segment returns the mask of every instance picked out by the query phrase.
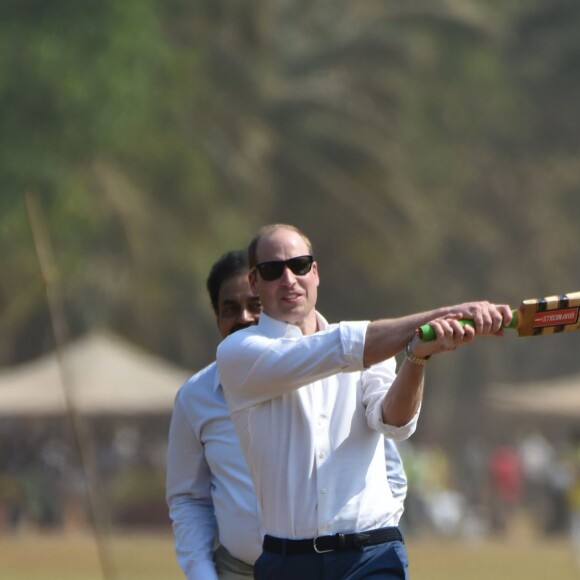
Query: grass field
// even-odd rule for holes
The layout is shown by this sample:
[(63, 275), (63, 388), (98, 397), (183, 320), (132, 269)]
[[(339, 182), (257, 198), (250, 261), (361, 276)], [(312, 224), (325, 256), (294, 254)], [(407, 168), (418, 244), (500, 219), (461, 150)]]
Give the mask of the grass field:
[[(484, 542), (471, 544), (454, 541), (429, 541), (421, 539), (408, 541), (411, 580), (547, 580), (554, 578), (561, 580), (576, 580), (580, 578), (580, 571), (574, 568), (569, 546), (565, 539), (545, 541), (529, 540)], [(4, 535), (0, 538), (0, 580), (103, 580), (96, 546), (92, 537), (81, 534), (55, 534), (45, 535), (20, 533), (14, 536)], [(115, 534), (107, 539), (107, 551), (110, 555), (114, 580), (176, 580), (183, 579), (175, 561), (171, 535), (127, 534)]]

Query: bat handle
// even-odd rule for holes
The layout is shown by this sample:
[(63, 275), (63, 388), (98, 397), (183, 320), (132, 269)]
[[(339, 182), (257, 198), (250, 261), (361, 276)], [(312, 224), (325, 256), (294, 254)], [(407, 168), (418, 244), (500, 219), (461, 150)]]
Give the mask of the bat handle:
[[(420, 338), (424, 341), (429, 341), (433, 340), (437, 337), (433, 328), (430, 324), (426, 324), (419, 327), (418, 332)], [(502, 328), (517, 329), (518, 325), (518, 310), (512, 310), (513, 317), (511, 322)], [(470, 319), (459, 319), (460, 324), (474, 326), (474, 321)]]

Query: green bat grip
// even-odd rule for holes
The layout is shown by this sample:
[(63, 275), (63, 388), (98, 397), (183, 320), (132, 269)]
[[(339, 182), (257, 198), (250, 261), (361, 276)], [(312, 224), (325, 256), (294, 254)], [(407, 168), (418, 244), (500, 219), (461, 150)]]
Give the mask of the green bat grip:
[[(434, 330), (430, 324), (425, 324), (420, 327), (418, 333), (420, 338), (424, 341), (430, 341), (435, 339), (436, 335)], [(512, 310), (513, 317), (511, 322), (502, 328), (517, 329), (518, 325), (518, 310)], [(474, 321), (470, 319), (459, 319), (460, 324), (474, 326)]]

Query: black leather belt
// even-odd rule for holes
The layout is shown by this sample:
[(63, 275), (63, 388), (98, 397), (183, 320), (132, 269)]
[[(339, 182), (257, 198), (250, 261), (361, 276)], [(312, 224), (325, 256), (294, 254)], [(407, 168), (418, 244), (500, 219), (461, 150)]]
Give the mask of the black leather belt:
[(405, 541), (398, 527), (387, 527), (363, 532), (347, 534), (338, 534), (327, 536), (321, 536), (311, 539), (294, 540), (277, 538), (266, 534), (263, 541), (263, 547), (264, 551), (289, 555), (298, 554), (321, 553), (344, 550), (351, 550), (361, 547), (385, 543), (392, 541)]

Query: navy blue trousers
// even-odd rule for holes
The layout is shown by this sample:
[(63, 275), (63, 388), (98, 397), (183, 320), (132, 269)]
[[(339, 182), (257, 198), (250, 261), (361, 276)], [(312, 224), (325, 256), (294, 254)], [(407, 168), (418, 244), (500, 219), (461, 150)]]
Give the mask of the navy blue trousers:
[(408, 559), (404, 544), (398, 540), (387, 543), (350, 550), (330, 552), (321, 554), (290, 555), (278, 554), (264, 551), (255, 563), (254, 578), (258, 580), (408, 580)]

